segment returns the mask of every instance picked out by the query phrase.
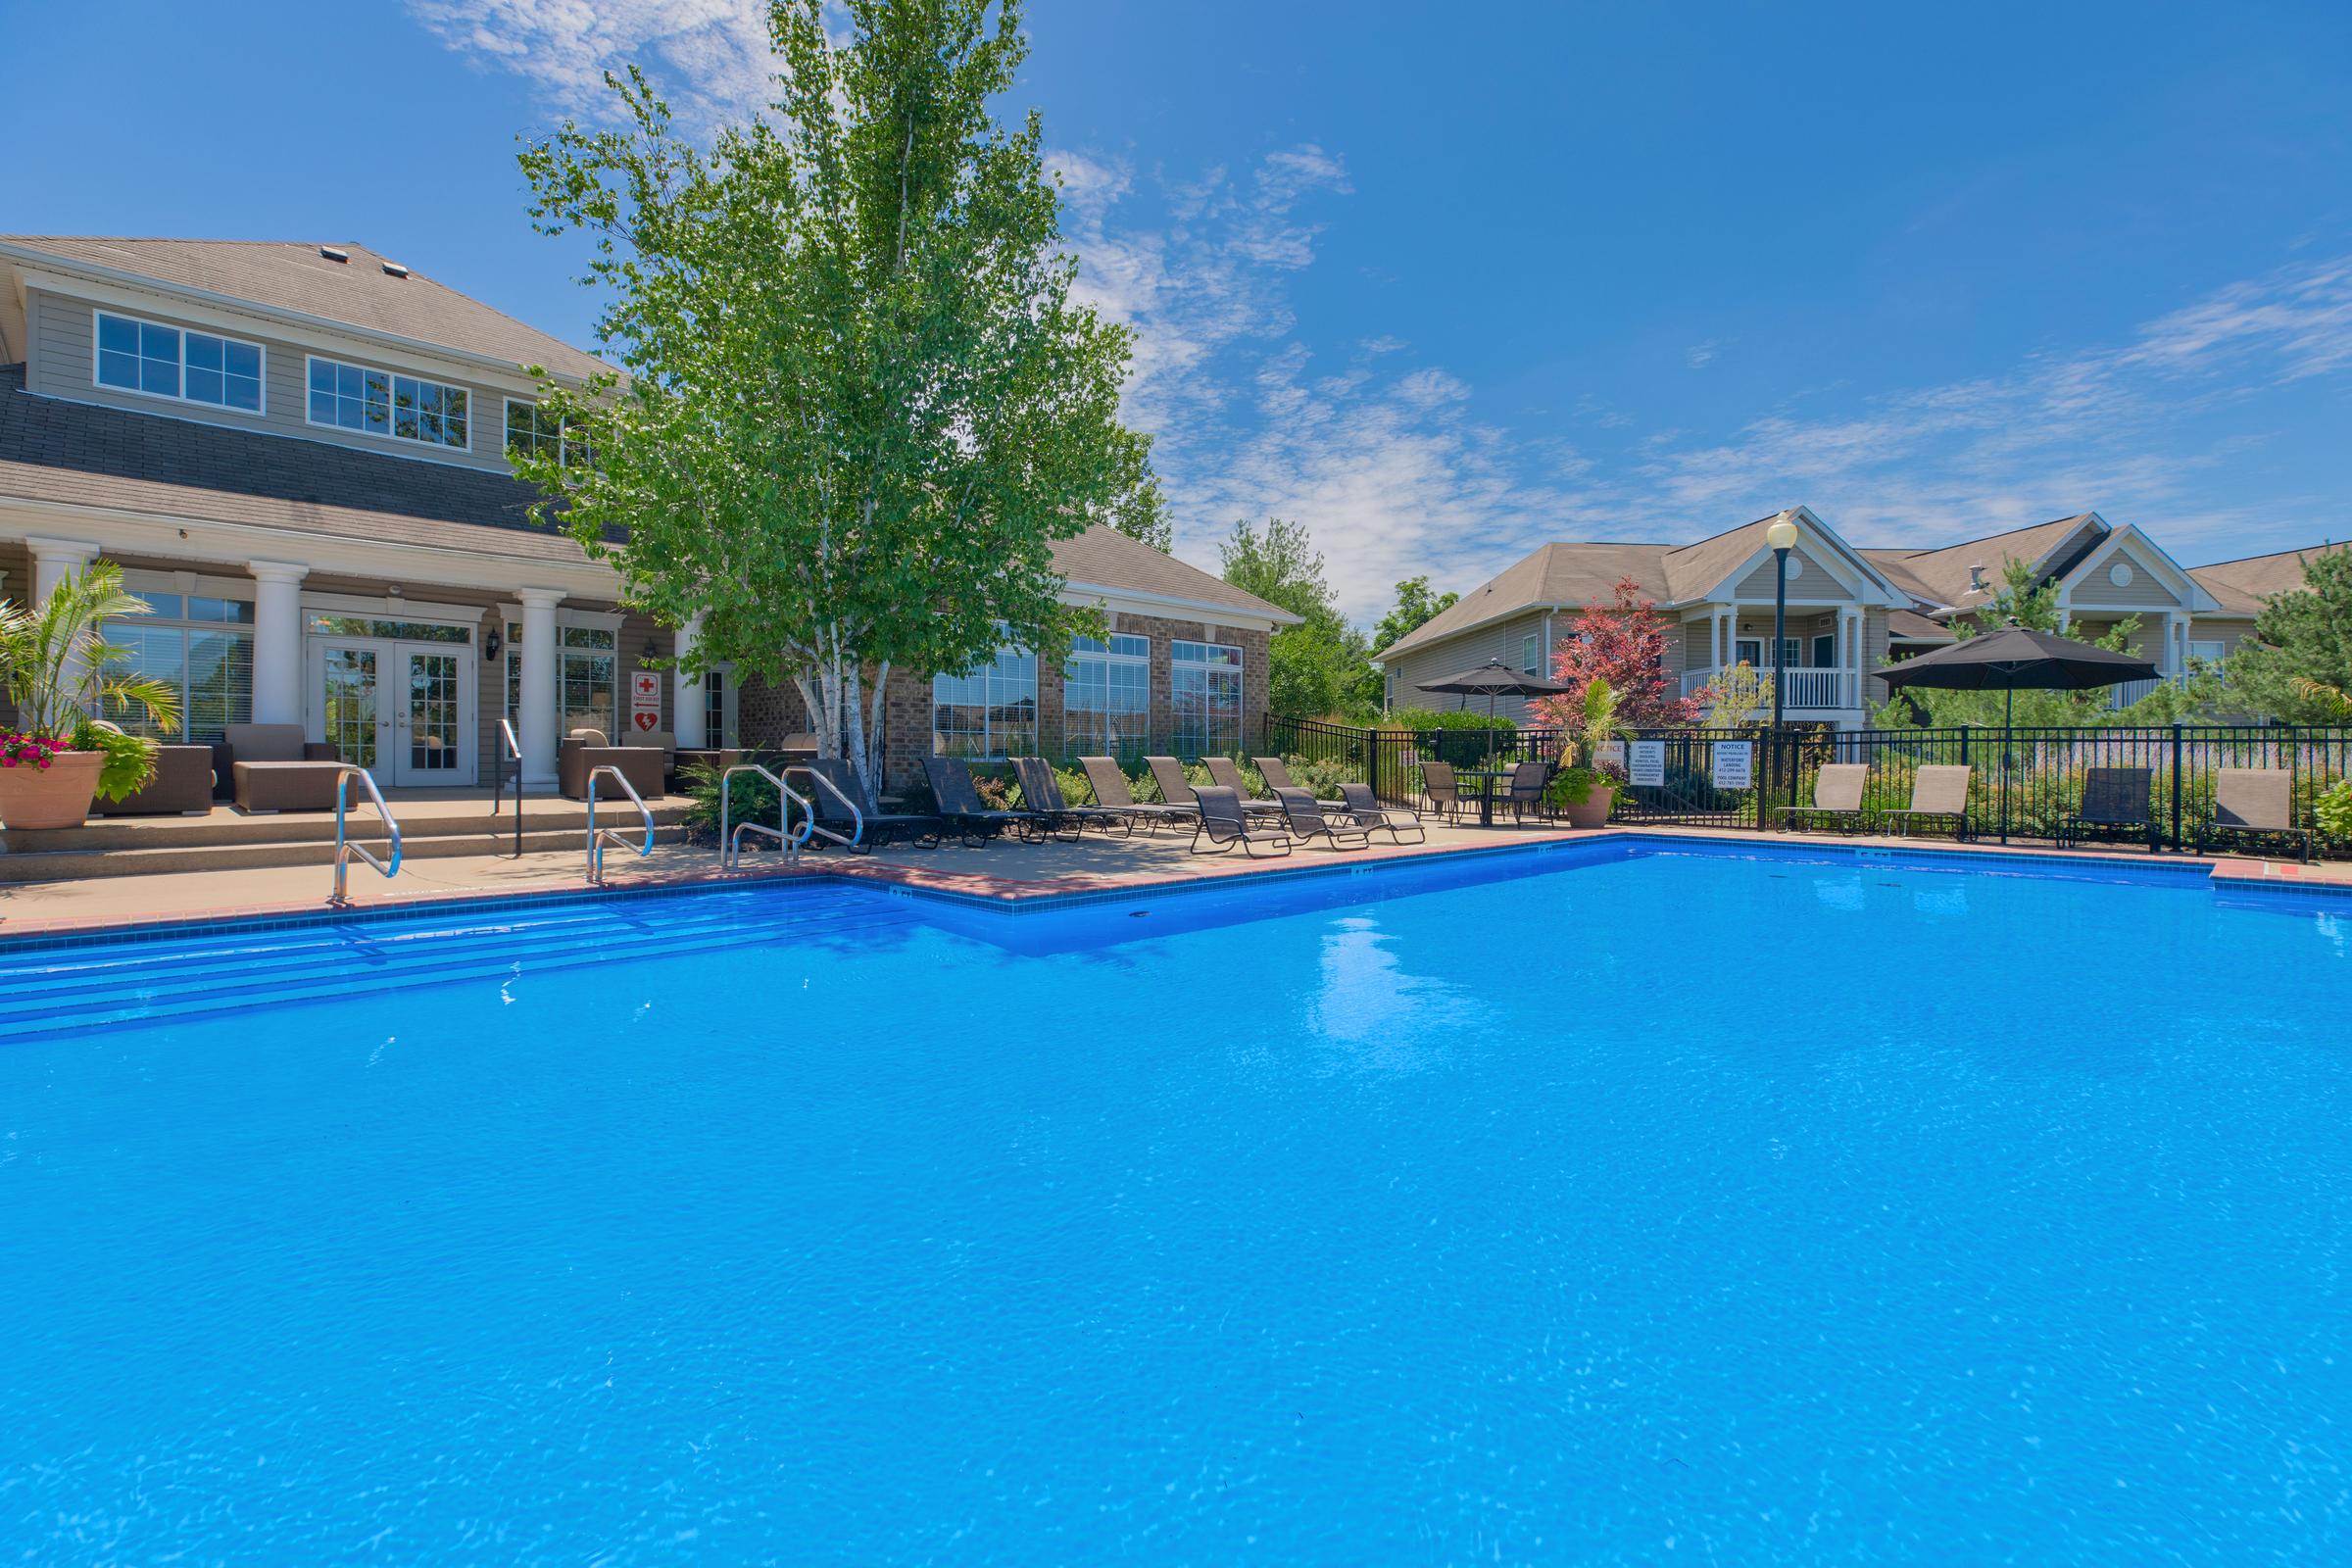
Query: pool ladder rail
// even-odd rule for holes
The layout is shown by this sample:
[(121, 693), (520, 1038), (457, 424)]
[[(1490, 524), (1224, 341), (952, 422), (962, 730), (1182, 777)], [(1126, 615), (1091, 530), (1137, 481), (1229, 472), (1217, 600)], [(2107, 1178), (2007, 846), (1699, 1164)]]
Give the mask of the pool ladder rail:
[[(344, 764), (337, 778), (336, 805), (336, 847), (330, 906), (349, 907), (347, 884), (349, 860), (356, 856), (389, 880), (397, 876), (402, 860), (402, 841), (399, 825), (369, 772), (356, 764)], [(361, 782), (384, 825), (388, 839), (388, 854), (382, 858), (348, 835), (347, 814), (349, 784), (355, 775)]]
[(519, 860), (523, 856), (522, 789), (522, 756), (512, 720), (501, 717), (499, 724), (502, 740), (494, 787), (492, 814), (494, 821), (500, 812), (511, 776), (514, 799), (514, 858)]
[[(601, 764), (590, 771), (587, 781), (586, 880), (592, 887), (604, 884), (604, 855), (607, 840), (633, 851), (641, 859), (650, 856), (655, 845), (656, 823), (651, 810), (616, 765)], [(600, 829), (597, 820), (598, 787), (600, 780), (609, 775), (636, 809), (643, 825), (643, 844), (632, 844), (627, 830), (609, 827)]]
[[(814, 835), (845, 847), (856, 848), (862, 840), (863, 814), (858, 804), (819, 772), (801, 764), (787, 765), (782, 776), (758, 762), (744, 761), (729, 766), (721, 775), (721, 864), (724, 869), (740, 868), (743, 834), (750, 832), (777, 841), (789, 866)], [(779, 791), (777, 826), (751, 821), (733, 823), (731, 781), (738, 773), (754, 773), (765, 779)], [(819, 824), (810, 800), (792, 787), (787, 776), (797, 773), (805, 775), (812, 786), (837, 800), (850, 812), (851, 830), (847, 835)], [(791, 819), (791, 807), (801, 808), (797, 832)]]

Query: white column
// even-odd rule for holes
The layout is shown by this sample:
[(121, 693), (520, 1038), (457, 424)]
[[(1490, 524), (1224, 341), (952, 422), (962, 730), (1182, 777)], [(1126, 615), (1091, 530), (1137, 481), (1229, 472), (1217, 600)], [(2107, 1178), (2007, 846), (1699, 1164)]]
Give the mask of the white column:
[(2177, 675), (2182, 667), (2179, 656), (2178, 617), (2170, 611), (2162, 613), (2160, 619), (2162, 647), (2156, 662), (2161, 674), (2167, 677)]
[[(96, 557), (96, 546), (90, 542), (44, 537), (28, 537), (25, 542), (32, 558), (32, 575), (30, 601), (26, 608), (36, 614), (54, 591), (70, 574), (78, 575), (88, 567)], [(79, 685), (84, 666), (77, 658), (64, 671), (70, 688)]]
[(699, 640), (700, 616), (694, 616), (678, 629), (672, 645), (676, 663), (673, 676), (673, 732), (677, 747), (683, 750), (699, 750), (708, 746), (707, 708), (703, 677), (686, 669), (686, 662)]
[(257, 584), (254, 626), (252, 712), (254, 723), (298, 724), (304, 721), (303, 681), (303, 620), (300, 603), (300, 584), (309, 569), (302, 564), (256, 560), (246, 564)]
[(517, 596), (522, 608), (518, 716), (518, 741), (522, 750), (521, 778), (524, 785), (550, 786), (557, 781), (559, 664), (555, 609), (564, 597), (560, 590), (525, 588)]

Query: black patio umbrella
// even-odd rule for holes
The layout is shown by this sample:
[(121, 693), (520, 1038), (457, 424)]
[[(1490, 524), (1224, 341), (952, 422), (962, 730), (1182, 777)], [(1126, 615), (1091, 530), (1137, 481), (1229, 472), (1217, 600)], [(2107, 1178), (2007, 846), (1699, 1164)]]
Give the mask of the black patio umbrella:
[[(1464, 710), (1471, 695), (1487, 696), (1491, 719), (1494, 715), (1496, 699), (1505, 695), (1520, 698), (1562, 694), (1574, 689), (1571, 685), (1508, 666), (1498, 660), (1492, 660), (1476, 668), (1436, 681), (1417, 685), (1418, 690), (1461, 695)], [(1490, 761), (1494, 748), (1493, 731), (1490, 727), (1488, 749)]]
[(2001, 690), (2005, 693), (2002, 763), (2003, 778), (2001, 838), (2005, 843), (2008, 824), (2007, 775), (2010, 763), (2010, 736), (2016, 690), (2082, 690), (2157, 677), (2159, 671), (2150, 661), (2051, 633), (2011, 625), (1875, 671), (1891, 690), (1914, 686), (1961, 690)]

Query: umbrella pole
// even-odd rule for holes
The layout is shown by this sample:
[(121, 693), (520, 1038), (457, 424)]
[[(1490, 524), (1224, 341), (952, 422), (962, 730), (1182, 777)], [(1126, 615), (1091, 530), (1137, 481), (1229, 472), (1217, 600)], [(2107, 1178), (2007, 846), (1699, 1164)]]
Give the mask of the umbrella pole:
[(2009, 793), (2013, 717), (2014, 688), (2005, 688), (2004, 740), (2002, 756), (2000, 842), (2005, 846), (2008, 840), (2009, 824)]

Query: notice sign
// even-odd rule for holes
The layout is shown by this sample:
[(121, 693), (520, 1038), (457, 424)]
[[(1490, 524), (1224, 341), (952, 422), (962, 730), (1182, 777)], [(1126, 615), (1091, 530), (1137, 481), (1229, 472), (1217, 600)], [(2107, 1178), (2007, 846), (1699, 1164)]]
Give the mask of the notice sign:
[(1661, 787), (1664, 783), (1664, 742), (1655, 740), (1636, 740), (1632, 743), (1629, 767), (1629, 781), (1635, 787)]
[(1597, 764), (1606, 767), (1623, 768), (1626, 763), (1624, 741), (1611, 740), (1601, 744), (1596, 760)]
[(1712, 743), (1712, 768), (1714, 785), (1719, 789), (1730, 791), (1743, 790), (1752, 787), (1753, 741), (1725, 741)]
[(630, 699), (631, 723), (639, 733), (650, 733), (659, 728), (661, 720), (661, 673), (653, 670), (635, 670), (631, 676)]

